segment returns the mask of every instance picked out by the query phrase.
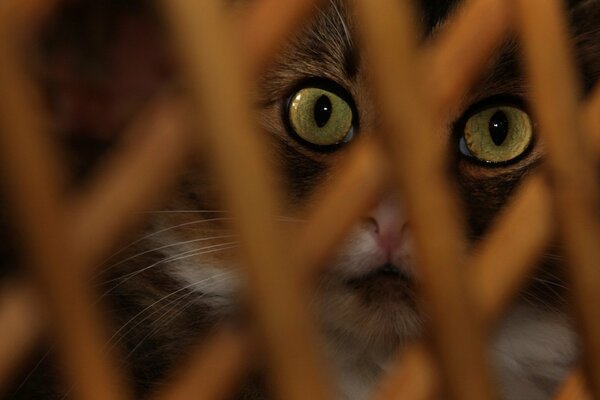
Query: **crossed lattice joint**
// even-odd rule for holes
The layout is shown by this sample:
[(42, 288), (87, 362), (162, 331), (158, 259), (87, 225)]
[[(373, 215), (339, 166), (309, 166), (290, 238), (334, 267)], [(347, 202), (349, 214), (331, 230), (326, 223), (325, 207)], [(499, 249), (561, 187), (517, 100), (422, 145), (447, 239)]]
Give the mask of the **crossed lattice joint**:
[[(600, 112), (600, 89), (583, 106), (580, 101), (561, 0), (469, 0), (433, 41), (419, 48), (415, 14), (403, 0), (353, 0), (357, 21), (383, 117), (384, 127), (375, 140), (359, 142), (348, 154), (336, 180), (318, 195), (303, 227), (291, 237), (281, 234), (271, 218), (282, 206), (282, 196), (266, 160), (268, 153), (255, 125), (247, 95), (252, 79), (266, 67), (282, 43), (321, 4), (316, 0), (259, 0), (242, 20), (227, 14), (218, 0), (162, 0), (162, 8), (180, 58), (181, 74), (188, 90), (186, 100), (165, 92), (153, 99), (127, 129), (124, 143), (110, 158), (84, 192), (66, 198), (64, 168), (49, 140), (47, 116), (32, 80), (24, 73), (18, 55), (27, 37), (56, 3), (42, 0), (7, 0), (0, 5), (0, 94), (1, 154), (7, 186), (32, 270), (31, 282), (15, 282), (0, 293), (0, 390), (4, 389), (14, 367), (36, 340), (46, 312), (76, 398), (97, 400), (131, 398), (114, 356), (103, 348), (107, 331), (87, 286), (89, 273), (105, 255), (141, 222), (138, 210), (160, 204), (192, 149), (211, 147), (227, 203), (235, 215), (235, 226), (242, 238), (249, 298), (265, 350), (273, 389), (281, 399), (332, 399), (333, 391), (323, 355), (318, 352), (316, 327), (307, 308), (310, 284), (352, 224), (372, 204), (384, 184), (384, 164), (402, 193), (414, 228), (422, 278), (421, 302), (431, 317), (429, 341), (417, 341), (403, 349), (390, 375), (385, 377), (375, 398), (430, 399), (443, 389), (454, 399), (489, 399), (497, 397), (484, 356), (486, 337), (499, 317), (526, 281), (556, 226), (564, 242), (582, 346), (582, 365), (592, 394), (600, 396), (600, 294), (600, 228), (595, 212), (598, 195), (594, 153), (600, 152)], [(515, 196), (474, 252), (467, 255), (463, 228), (452, 185), (446, 179), (447, 166), (442, 146), (434, 138), (446, 110), (466, 92), (511, 30), (519, 36), (532, 89), (533, 108), (549, 152), (545, 165), (524, 180)], [(170, 399), (222, 398), (229, 393), (248, 365), (248, 340), (244, 335), (227, 331), (202, 344), (187, 366), (155, 397)], [(558, 395), (561, 399), (585, 399), (583, 374), (574, 372)], [(190, 123), (202, 134), (191, 135)], [(282, 251), (293, 242), (293, 251)]]

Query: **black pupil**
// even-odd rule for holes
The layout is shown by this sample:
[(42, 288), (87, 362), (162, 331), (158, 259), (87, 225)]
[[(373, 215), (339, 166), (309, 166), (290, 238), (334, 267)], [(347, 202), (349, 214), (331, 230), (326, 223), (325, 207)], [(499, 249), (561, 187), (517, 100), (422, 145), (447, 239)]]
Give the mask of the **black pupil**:
[(332, 113), (332, 105), (331, 101), (328, 96), (323, 95), (315, 102), (314, 115), (315, 121), (318, 127), (321, 128), (325, 126), (328, 122), (331, 117)]
[(509, 131), (509, 123), (508, 119), (506, 115), (503, 111), (498, 111), (490, 118), (489, 125), (489, 131), (492, 139), (495, 144), (499, 146), (505, 141)]

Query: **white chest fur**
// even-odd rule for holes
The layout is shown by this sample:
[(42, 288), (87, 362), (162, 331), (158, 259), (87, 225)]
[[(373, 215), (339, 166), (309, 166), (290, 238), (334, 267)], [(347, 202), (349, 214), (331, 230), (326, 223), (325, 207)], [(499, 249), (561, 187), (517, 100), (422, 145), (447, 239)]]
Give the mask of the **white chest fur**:
[[(510, 400), (544, 400), (551, 399), (552, 395), (573, 365), (577, 356), (576, 338), (569, 322), (562, 314), (554, 311), (544, 311), (524, 306), (515, 310), (502, 324), (492, 344), (490, 356), (493, 360), (499, 389), (504, 398)], [(368, 399), (386, 366), (389, 361), (379, 355), (364, 353), (360, 355), (346, 353), (354, 350), (340, 348), (337, 341), (337, 348), (330, 353), (336, 358), (335, 362), (338, 372), (338, 386), (341, 398), (347, 400), (361, 400)]]

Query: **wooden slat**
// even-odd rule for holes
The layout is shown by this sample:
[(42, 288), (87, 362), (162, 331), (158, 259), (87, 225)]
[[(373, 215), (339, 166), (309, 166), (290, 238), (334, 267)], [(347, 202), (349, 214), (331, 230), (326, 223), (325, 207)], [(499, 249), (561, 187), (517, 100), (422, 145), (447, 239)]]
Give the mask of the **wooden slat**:
[(460, 104), (461, 96), (469, 89), (473, 82), (474, 77), (480, 76), (484, 69), (489, 67), (489, 60), (493, 58), (511, 26), (510, 2), (503, 0), (472, 0), (465, 3), (458, 13), (436, 34), (436, 39), (424, 53), (423, 62), (425, 67), (428, 71), (428, 78), (425, 83), (431, 88), (430, 92), (436, 96), (435, 106), (438, 112), (454, 111)]
[(66, 217), (61, 200), (64, 177), (60, 165), (46, 129), (45, 115), (38, 95), (17, 61), (18, 57), (10, 35), (2, 34), (0, 42), (0, 57), (3, 61), (0, 70), (0, 141), (6, 181), (15, 216), (18, 220), (29, 261), (34, 268), (35, 275), (52, 312), (55, 336), (72, 382), (76, 382), (76, 393), (80, 399), (125, 399), (120, 389), (122, 376), (114, 366), (107, 353), (100, 348), (104, 340), (103, 330), (91, 301), (89, 292), (80, 279), (78, 266), (70, 253), (65, 228), (62, 223)]
[(299, 270), (306, 275), (307, 283), (314, 283), (314, 279), (318, 278), (331, 254), (345, 238), (347, 233), (356, 222), (364, 213), (375, 205), (384, 185), (384, 168), (380, 150), (371, 140), (364, 140), (357, 145), (337, 168), (337, 172), (331, 180), (322, 185), (323, 189), (310, 201), (311, 207), (306, 213), (306, 223), (299, 232), (295, 247), (296, 254), (293, 258), (300, 260)]
[(167, 192), (174, 187), (174, 180), (184, 163), (186, 154), (189, 153), (191, 139), (184, 122), (181, 105), (169, 96), (163, 95), (151, 102), (125, 132), (125, 142), (105, 163), (91, 185), (73, 204), (71, 235), (73, 246), (80, 256), (87, 270), (97, 266), (100, 260), (136, 226), (140, 224), (144, 217), (142, 210), (151, 208), (158, 204)]
[(554, 398), (556, 400), (592, 400), (592, 397), (590, 395), (585, 383), (585, 379), (583, 373), (580, 369), (577, 369), (571, 373), (562, 386), (559, 390), (557, 394)]
[(568, 263), (574, 303), (578, 320), (578, 326), (585, 349), (583, 356), (592, 391), (596, 397), (600, 397), (600, 309), (595, 305), (600, 304), (600, 231), (597, 208), (600, 198), (597, 176), (587, 141), (582, 134), (578, 104), (579, 90), (572, 53), (568, 41), (568, 30), (561, 3), (557, 0), (515, 0), (519, 13), (519, 28), (525, 50), (526, 68), (533, 87), (534, 109), (540, 126), (539, 130), (547, 145), (547, 173), (552, 185), (552, 192)]
[(356, 2), (364, 41), (364, 49), (372, 61), (374, 82), (379, 95), (379, 103), (384, 119), (384, 126), (398, 185), (402, 188), (410, 221), (415, 235), (417, 259), (419, 265), (421, 292), (426, 313), (431, 317), (430, 332), (446, 382), (450, 397), (456, 399), (487, 399), (495, 397), (485, 356), (485, 347), (483, 333), (473, 315), (461, 271), (464, 255), (463, 231), (460, 225), (460, 214), (448, 181), (443, 141), (434, 136), (439, 132), (441, 123), (432, 118), (432, 107), (427, 102), (420, 73), (414, 62), (416, 53), (413, 21), (419, 20), (410, 13), (408, 4), (391, 0), (372, 2), (364, 0)]
[(182, 72), (190, 86), (195, 104), (203, 107), (196, 119), (196, 125), (207, 129), (207, 136), (202, 139), (211, 146), (229, 207), (235, 215), (235, 225), (242, 239), (251, 304), (266, 346), (269, 370), (274, 378), (275, 390), (282, 399), (325, 399), (331, 397), (322, 359), (317, 350), (316, 331), (308, 311), (308, 294), (301, 291), (287, 267), (294, 261), (283, 258), (283, 238), (278, 234), (274, 220), (281, 203), (268, 167), (268, 155), (261, 135), (256, 129), (248, 103), (249, 93), (239, 67), (246, 67), (234, 53), (228, 22), (223, 16), (218, 1), (166, 0), (162, 2), (182, 63)]
[(0, 395), (5, 392), (10, 381), (26, 354), (37, 340), (42, 326), (45, 322), (38, 311), (38, 306), (33, 289), (23, 282), (3, 284), (0, 293)]
[(192, 358), (188, 363), (184, 363), (179, 374), (174, 376), (164, 389), (152, 397), (157, 400), (195, 400), (199, 399), (214, 400), (229, 398), (234, 395), (236, 390), (241, 382), (241, 377), (249, 362), (249, 353), (245, 339), (238, 334), (225, 331), (208, 340), (192, 353)]
[(5, 31), (10, 33), (14, 40), (22, 40), (32, 33), (36, 31), (41, 24), (61, 2), (63, 0), (8, 0), (0, 2), (0, 24)]
[(438, 394), (440, 390), (440, 378), (435, 361), (431, 354), (430, 349), (424, 341), (417, 342), (408, 344), (394, 363), (389, 375), (385, 377), (373, 397), (374, 400), (433, 400), (439, 398)]
[(486, 326), (490, 327), (498, 320), (539, 263), (539, 257), (547, 247), (554, 231), (553, 211), (543, 177), (539, 174), (535, 174), (523, 182), (517, 193), (516, 200), (508, 204), (509, 208), (500, 214), (501, 220), (488, 232), (487, 236), (475, 251), (469, 263), (468, 272), (470, 273), (471, 287), (476, 297), (479, 312)]
[(239, 27), (241, 42), (241, 48), (253, 62), (247, 67), (251, 76), (257, 75), (265, 68), (281, 47), (285, 40), (291, 36), (307, 19), (311, 14), (313, 14), (325, 0), (262, 0), (250, 5), (251, 9), (244, 17)]

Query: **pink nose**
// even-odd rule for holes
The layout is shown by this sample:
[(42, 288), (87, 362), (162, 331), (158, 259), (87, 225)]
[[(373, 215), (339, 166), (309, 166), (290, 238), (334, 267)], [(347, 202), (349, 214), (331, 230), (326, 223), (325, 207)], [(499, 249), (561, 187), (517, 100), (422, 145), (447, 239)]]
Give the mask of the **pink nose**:
[(398, 204), (393, 200), (388, 198), (380, 202), (364, 219), (367, 228), (374, 237), (376, 243), (387, 258), (387, 261), (394, 263), (402, 261), (398, 259), (407, 256), (410, 250), (408, 221)]

